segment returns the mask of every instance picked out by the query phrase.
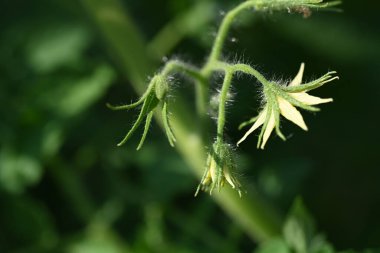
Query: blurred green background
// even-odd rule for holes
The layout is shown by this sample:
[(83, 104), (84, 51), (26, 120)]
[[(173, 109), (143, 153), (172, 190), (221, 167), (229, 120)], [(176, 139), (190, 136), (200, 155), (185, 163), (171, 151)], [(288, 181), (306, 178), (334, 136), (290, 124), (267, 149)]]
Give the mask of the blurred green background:
[[(253, 252), (257, 245), (236, 222), (234, 218), (228, 215), (206, 194), (193, 198), (198, 181), (180, 155), (168, 145), (158, 125), (154, 123), (144, 148), (136, 153), (137, 136), (120, 149), (115, 146), (136, 117), (136, 112), (111, 112), (105, 106), (106, 102), (124, 103), (138, 98), (130, 82), (140, 82), (134, 73), (154, 74), (154, 68), (163, 64), (161, 57), (178, 58), (200, 65), (204, 61), (224, 11), (237, 4), (236, 0), (214, 1), (172, 0), (123, 0), (121, 4), (129, 21), (106, 8), (114, 0), (35, 0), (0, 0), (0, 14), (0, 252), (219, 252)], [(371, 0), (356, 1), (346, 0), (341, 7), (342, 13), (316, 12), (307, 20), (298, 15), (272, 14), (245, 15), (232, 30), (224, 52), (227, 59), (252, 63), (268, 77), (287, 79), (295, 75), (301, 62), (306, 62), (305, 79), (310, 80), (330, 70), (337, 70), (341, 79), (318, 90), (313, 94), (334, 98), (334, 103), (322, 106), (322, 112), (315, 114), (303, 113), (311, 131), (307, 133), (284, 121), (283, 128), (289, 139), (285, 143), (273, 136), (264, 152), (257, 150), (254, 135), (237, 150), (245, 190), (259, 193), (282, 214), (286, 213), (294, 198), (301, 195), (317, 222), (318, 227), (338, 250), (351, 249), (380, 248), (380, 197), (379, 140), (378, 136), (380, 84), (378, 80), (380, 65), (380, 40), (379, 3)], [(258, 92), (251, 80), (240, 78), (234, 88), (235, 105), (229, 108), (228, 134), (233, 143), (243, 134), (237, 131), (238, 124), (256, 114)], [(112, 46), (118, 42), (104, 40), (104, 27), (94, 20), (96, 8), (105, 8), (103, 14), (114, 20), (123, 19), (123, 23), (133, 22), (147, 46), (126, 36), (127, 44), (116, 50)], [(123, 63), (124, 54), (136, 53), (142, 46), (152, 66), (143, 69), (135, 67), (143, 65), (139, 56)], [(192, 86), (178, 78), (176, 90), (190, 94)]]

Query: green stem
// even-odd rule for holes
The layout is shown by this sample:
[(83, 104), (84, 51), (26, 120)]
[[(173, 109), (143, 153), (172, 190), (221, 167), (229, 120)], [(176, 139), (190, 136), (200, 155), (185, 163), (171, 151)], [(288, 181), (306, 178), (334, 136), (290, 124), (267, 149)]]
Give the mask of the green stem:
[(176, 60), (170, 60), (165, 66), (161, 73), (164, 76), (168, 76), (173, 72), (181, 72), (199, 81), (204, 82), (206, 81), (200, 72), (200, 70), (189, 64)]
[(225, 116), (226, 118), (225, 106), (227, 102), (228, 98), (228, 94), (232, 81), (233, 75), (233, 71), (229, 70), (226, 70), (224, 80), (220, 94), (219, 103), (218, 115), (217, 128), (217, 142), (220, 143), (223, 141), (224, 136)]
[(257, 80), (265, 86), (268, 86), (269, 81), (260, 73), (257, 70), (250, 66), (245, 64), (231, 64), (224, 62), (218, 61), (212, 66), (212, 70), (216, 71), (220, 71), (220, 70), (224, 71), (228, 71), (229, 70), (233, 72), (241, 72), (250, 76), (254, 76)]
[(235, 19), (242, 11), (246, 10), (255, 6), (255, 3), (252, 1), (246, 1), (227, 13), (227, 14), (223, 20), (221, 25), (219, 29), (215, 40), (212, 49), (210, 56), (206, 65), (211, 64), (216, 61), (219, 60), (224, 43), (228, 35), (228, 33), (232, 24), (235, 20)]

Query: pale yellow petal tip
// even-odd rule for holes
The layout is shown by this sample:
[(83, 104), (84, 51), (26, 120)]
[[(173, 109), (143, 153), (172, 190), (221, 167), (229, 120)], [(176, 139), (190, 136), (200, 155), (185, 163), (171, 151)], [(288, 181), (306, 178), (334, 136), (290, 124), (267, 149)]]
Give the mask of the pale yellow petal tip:
[(302, 103), (306, 104), (307, 105), (316, 105), (324, 103), (332, 102), (332, 98), (327, 98), (325, 99), (310, 95), (305, 92), (301, 92), (299, 93), (291, 93), (290, 96), (291, 96)]
[(304, 130), (307, 131), (307, 127), (305, 123), (301, 113), (290, 103), (286, 100), (280, 97), (279, 96), (278, 100), (280, 111), (283, 116), (290, 121), (297, 125)]
[(308, 128), (306, 124), (303, 119), (302, 117), (302, 120), (296, 121), (291, 121), (294, 123), (302, 129), (302, 130), (307, 131), (308, 131)]
[(300, 68), (297, 74), (293, 80), (289, 83), (289, 86), (297, 86), (301, 84), (302, 82), (303, 76), (305, 65), (304, 63), (301, 63)]
[(247, 138), (243, 137), (237, 142), (236, 146), (237, 145), (238, 148), (239, 146), (239, 145)]
[(264, 147), (268, 140), (274, 128), (276, 123), (274, 114), (272, 113), (270, 117), (267, 125), (263, 135), (263, 140), (261, 145), (261, 149), (264, 149)]
[(252, 126), (245, 134), (237, 143), (237, 146), (239, 146), (241, 142), (242, 142), (253, 132), (262, 125), (263, 125), (265, 120), (266, 114), (266, 109), (267, 111), (266, 107), (259, 115), (258, 119), (257, 120)]

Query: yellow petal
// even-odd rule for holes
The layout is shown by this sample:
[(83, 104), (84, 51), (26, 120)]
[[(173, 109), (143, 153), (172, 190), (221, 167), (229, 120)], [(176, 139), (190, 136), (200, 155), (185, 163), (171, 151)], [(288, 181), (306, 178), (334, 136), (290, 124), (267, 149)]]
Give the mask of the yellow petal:
[(304, 69), (305, 64), (303, 63), (302, 62), (298, 73), (294, 79), (292, 80), (288, 86), (297, 86), (301, 84), (302, 82), (303, 75)]
[(210, 170), (208, 170), (207, 174), (203, 181), (200, 183), (203, 185), (208, 185), (211, 181), (212, 183), (211, 173), (210, 175)]
[(261, 145), (261, 149), (264, 149), (264, 147), (269, 138), (271, 133), (273, 130), (275, 126), (275, 117), (273, 113), (271, 113), (270, 120), (269, 118), (268, 125), (267, 125), (263, 136), (263, 140)]
[(278, 101), (281, 114), (287, 119), (292, 122), (294, 123), (306, 131), (309, 129), (307, 127), (300, 112), (291, 104), (286, 100), (280, 97), (278, 97)]
[(243, 137), (238, 141), (237, 146), (242, 142), (254, 131), (259, 127), (265, 122), (265, 118), (267, 113), (267, 107), (265, 107), (260, 113), (258, 118), (251, 128), (247, 131)]
[(298, 93), (289, 93), (289, 95), (290, 95), (302, 103), (306, 104), (307, 105), (314, 105), (331, 102), (334, 100), (331, 98), (329, 98), (325, 99), (310, 95), (305, 92), (302, 92)]
[(236, 186), (235, 185), (231, 176), (230, 172), (228, 168), (227, 167), (224, 171), (224, 176), (227, 181), (231, 186), (234, 190)]
[(210, 173), (212, 182), (215, 182), (216, 180), (217, 174), (216, 167), (216, 163), (214, 159), (212, 158), (210, 165), (209, 171)]

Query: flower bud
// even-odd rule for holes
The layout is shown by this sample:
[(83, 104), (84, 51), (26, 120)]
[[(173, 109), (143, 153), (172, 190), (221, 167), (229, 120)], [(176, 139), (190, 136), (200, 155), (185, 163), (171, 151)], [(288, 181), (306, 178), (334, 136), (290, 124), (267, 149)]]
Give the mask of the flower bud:
[(168, 83), (165, 77), (161, 75), (158, 75), (154, 77), (155, 79), (155, 90), (156, 96), (159, 100), (163, 100), (166, 97), (169, 87)]

